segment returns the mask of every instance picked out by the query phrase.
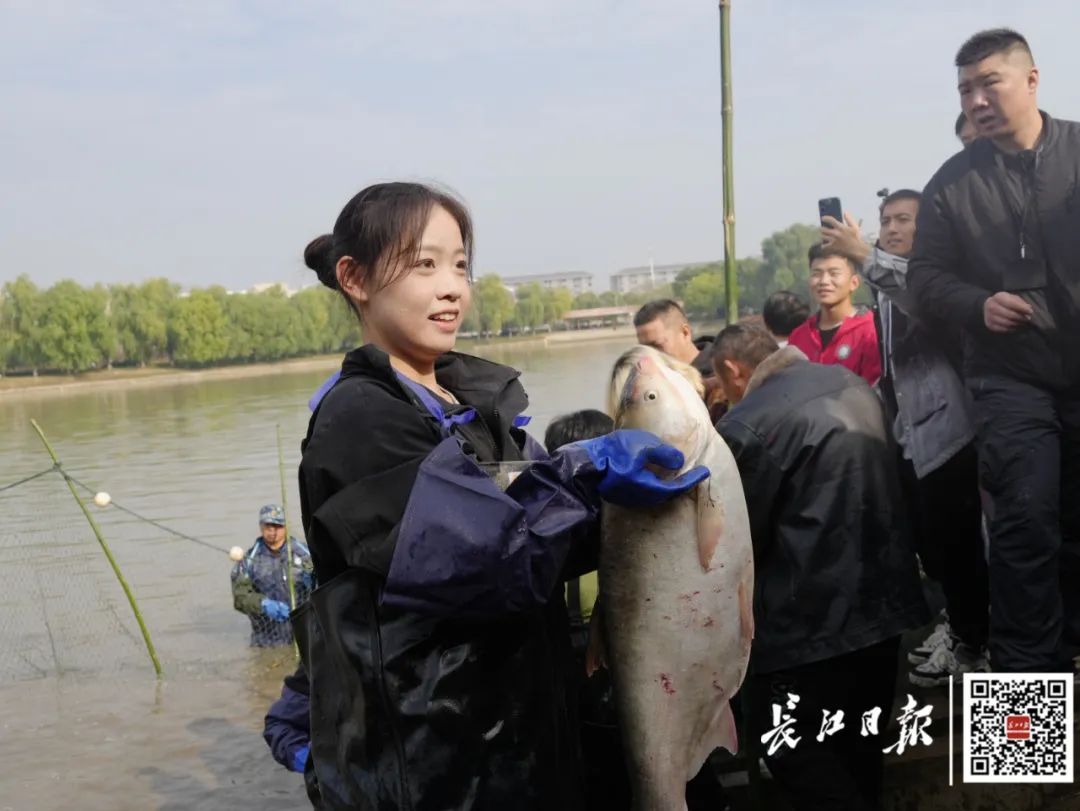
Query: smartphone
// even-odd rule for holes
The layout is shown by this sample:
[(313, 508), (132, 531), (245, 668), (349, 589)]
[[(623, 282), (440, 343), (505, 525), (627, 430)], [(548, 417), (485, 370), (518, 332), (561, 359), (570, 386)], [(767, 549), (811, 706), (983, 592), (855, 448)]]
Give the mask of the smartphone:
[(822, 198), (818, 201), (819, 211), (819, 217), (822, 221), (826, 216), (834, 217), (840, 223), (844, 222), (842, 206), (839, 197)]

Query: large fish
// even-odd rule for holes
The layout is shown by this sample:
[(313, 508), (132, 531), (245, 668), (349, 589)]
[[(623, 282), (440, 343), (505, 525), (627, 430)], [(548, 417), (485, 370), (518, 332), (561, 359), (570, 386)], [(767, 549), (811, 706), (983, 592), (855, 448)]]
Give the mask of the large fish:
[(721, 746), (734, 754), (739, 746), (729, 701), (743, 683), (752, 637), (753, 558), (747, 509), (738, 469), (731, 453), (711, 423), (700, 393), (702, 380), (696, 371), (648, 347), (637, 347), (622, 356), (613, 370), (610, 404), (617, 427), (647, 430), (684, 452), (684, 471), (701, 464), (710, 468), (711, 476), (694, 490), (658, 507), (626, 508), (604, 504), (599, 576), (601, 609), (592, 617), (594, 638), (590, 645), (590, 670), (604, 657), (610, 667), (637, 811), (685, 810), (685, 786), (713, 750)]

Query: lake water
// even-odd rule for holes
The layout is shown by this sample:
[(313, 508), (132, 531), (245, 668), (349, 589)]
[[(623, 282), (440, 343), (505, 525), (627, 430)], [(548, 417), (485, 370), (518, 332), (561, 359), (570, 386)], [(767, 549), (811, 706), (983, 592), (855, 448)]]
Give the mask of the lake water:
[[(0, 811), (71, 809), (89, 811), (223, 809), (299, 809), (307, 806), (300, 777), (274, 764), (261, 737), (263, 715), (295, 664), (290, 650), (251, 650), (248, 620), (231, 608), (229, 546), (248, 546), (258, 534), (257, 511), (263, 503), (281, 500), (276, 425), (283, 437), (289, 515), (299, 538), (299, 505), (295, 474), (308, 419), (307, 400), (332, 369), (268, 375), (264, 377), (8, 398), (0, 393), (0, 487), (48, 467), (51, 463), (29, 421), (40, 423), (69, 473), (95, 490), (107, 491), (118, 504), (210, 545), (178, 538), (112, 508), (92, 510), (140, 604), (166, 674), (157, 682), (122, 592), (62, 479), (54, 473), (0, 494), (0, 565), (5, 585), (0, 600)], [(603, 408), (607, 374), (631, 338), (544, 347), (534, 344), (484, 349), (485, 356), (520, 368), (531, 400), (529, 429), (539, 440), (552, 416), (581, 407)]]

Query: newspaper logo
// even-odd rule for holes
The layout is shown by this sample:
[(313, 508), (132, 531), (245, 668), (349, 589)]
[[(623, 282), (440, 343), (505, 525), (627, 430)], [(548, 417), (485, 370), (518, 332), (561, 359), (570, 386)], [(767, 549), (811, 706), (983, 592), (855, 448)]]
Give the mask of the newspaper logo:
[(1029, 715), (1008, 715), (1006, 718), (1005, 730), (1006, 728), (1006, 738), (1010, 740), (1026, 740), (1030, 739), (1031, 733), (1031, 721)]
[(964, 781), (976, 783), (1045, 783), (1073, 781), (1074, 742), (1073, 737), (1073, 680), (1071, 674), (967, 674), (963, 678), (963, 757)]

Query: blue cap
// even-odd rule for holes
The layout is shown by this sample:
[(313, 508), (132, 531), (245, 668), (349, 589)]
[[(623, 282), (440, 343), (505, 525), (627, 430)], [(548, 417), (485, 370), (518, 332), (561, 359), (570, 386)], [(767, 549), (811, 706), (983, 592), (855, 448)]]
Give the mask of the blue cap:
[(259, 521), (260, 525), (267, 524), (283, 526), (286, 524), (285, 515), (283, 509), (278, 504), (267, 504), (260, 509), (259, 516)]

